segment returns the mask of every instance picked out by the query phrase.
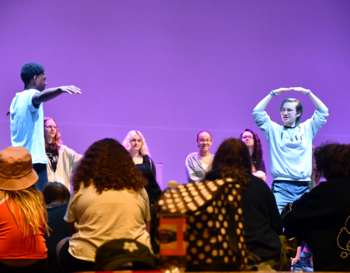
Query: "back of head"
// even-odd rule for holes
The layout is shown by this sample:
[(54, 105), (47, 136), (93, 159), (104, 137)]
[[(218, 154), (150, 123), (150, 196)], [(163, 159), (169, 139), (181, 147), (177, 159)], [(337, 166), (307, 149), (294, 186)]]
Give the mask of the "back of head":
[(250, 180), (249, 176), (251, 173), (251, 163), (249, 151), (245, 143), (238, 139), (234, 138), (230, 138), (221, 143), (221, 144), (216, 152), (212, 165), (212, 171), (219, 169), (221, 170), (222, 178), (237, 178), (242, 186), (248, 184)]
[[(36, 235), (40, 233), (39, 223), (42, 222), (48, 233), (47, 216), (46, 211), (41, 193), (36, 189), (34, 185), (38, 178), (37, 174), (33, 168), (30, 152), (24, 147), (8, 147), (0, 152), (0, 200), (4, 199), (16, 222), (23, 232), (23, 236)], [(18, 207), (20, 214), (15, 213), (14, 205)]]
[(331, 144), (324, 144), (316, 148), (314, 154), (316, 166), (317, 170), (328, 180), (329, 179), (337, 177), (350, 177), (350, 145), (333, 143)]
[(108, 190), (116, 190), (129, 189), (138, 192), (144, 187), (144, 180), (137, 170), (135, 165), (128, 151), (117, 141), (113, 139), (107, 138), (96, 142), (91, 145), (84, 154), (84, 156), (76, 170), (73, 179), (74, 192), (77, 192), (82, 184), (86, 188), (93, 184), (98, 193)]
[(45, 186), (43, 190), (43, 194), (45, 203), (47, 208), (49, 209), (55, 207), (67, 205), (69, 201), (70, 195), (70, 193), (66, 186), (61, 183), (57, 182), (50, 182), (45, 185)]
[(39, 64), (30, 62), (32, 63), (27, 63), (22, 67), (21, 72), (21, 78), (24, 83), (24, 84), (28, 84), (32, 78), (36, 75), (38, 76), (42, 74), (45, 70), (43, 66)]

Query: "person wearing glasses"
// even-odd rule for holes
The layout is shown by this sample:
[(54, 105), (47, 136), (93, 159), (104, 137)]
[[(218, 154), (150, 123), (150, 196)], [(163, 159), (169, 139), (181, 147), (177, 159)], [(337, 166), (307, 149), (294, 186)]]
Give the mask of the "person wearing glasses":
[(44, 130), (45, 146), (46, 154), (48, 162), (47, 167), (48, 182), (58, 182), (64, 184), (70, 191), (70, 178), (72, 173), (78, 165), (80, 160), (82, 156), (66, 146), (62, 144), (61, 136), (55, 120), (50, 117), (44, 117)]
[(198, 147), (199, 147), (199, 151), (197, 152), (190, 153), (187, 157), (185, 161), (185, 168), (187, 179), (189, 183), (201, 182), (204, 178), (207, 172), (211, 169), (211, 165), (213, 161), (214, 155), (209, 152), (209, 150), (212, 144), (212, 136), (210, 132), (203, 130), (197, 134), (196, 142)]
[[(272, 190), (275, 196), (278, 208), (281, 213), (284, 206), (298, 199), (305, 193), (309, 191), (309, 185), (312, 169), (312, 141), (325, 123), (328, 115), (328, 108), (310, 90), (300, 87), (293, 87), (289, 88), (281, 88), (271, 91), (265, 98), (260, 101), (254, 109), (253, 114), (255, 122), (269, 142), (270, 150), (270, 172), (273, 177)], [(273, 97), (290, 91), (298, 91), (309, 97), (316, 107), (316, 110), (311, 118), (302, 123), (300, 121), (303, 111), (303, 107), (300, 101), (290, 98), (284, 100), (281, 105), (280, 110), (283, 126), (271, 121), (265, 110), (266, 107)]]
[(262, 156), (263, 154), (262, 146), (260, 140), (258, 136), (255, 132), (250, 129), (245, 129), (245, 131), (241, 133), (240, 137), (243, 142), (247, 145), (250, 155), (252, 164), (252, 174), (257, 177), (261, 178), (262, 180), (266, 181), (266, 170), (265, 163)]

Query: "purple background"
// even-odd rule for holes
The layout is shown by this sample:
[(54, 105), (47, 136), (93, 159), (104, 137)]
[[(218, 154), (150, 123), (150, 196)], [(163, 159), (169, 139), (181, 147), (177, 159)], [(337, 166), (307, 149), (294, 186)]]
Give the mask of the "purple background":
[[(254, 123), (252, 113), (254, 106), (273, 89), (281, 87), (300, 86), (311, 89), (330, 109), (329, 119), (314, 141), (316, 145), (326, 141), (350, 142), (349, 110), (350, 64), (350, 0), (291, 1), (267, 0), (245, 1), (165, 0), (101, 1), (94, 0), (26, 1), (1, 0), (0, 5), (0, 110), (0, 149), (10, 146), (10, 120), (5, 115), (16, 92), (22, 91), (23, 85), (19, 76), (22, 65), (29, 61), (41, 63), (46, 68), (48, 87), (75, 84), (82, 89), (83, 95), (63, 95), (44, 105), (44, 114), (56, 118), (65, 144), (82, 154), (94, 141), (107, 137), (113, 137), (122, 142), (128, 130), (137, 129), (144, 134), (154, 160), (163, 163), (163, 184), (171, 178), (185, 184), (184, 161), (188, 153), (197, 151), (195, 138), (198, 131), (205, 129), (213, 133), (212, 153), (225, 138), (236, 137), (247, 127), (257, 131), (262, 140), (265, 160), (269, 168), (268, 144)], [(309, 98), (297, 92), (292, 92), (273, 99), (266, 109), (272, 119), (281, 123), (278, 109), (283, 99), (290, 97), (301, 99), (305, 109), (302, 121), (311, 116), (315, 108)], [(267, 184), (272, 184), (269, 170)]]

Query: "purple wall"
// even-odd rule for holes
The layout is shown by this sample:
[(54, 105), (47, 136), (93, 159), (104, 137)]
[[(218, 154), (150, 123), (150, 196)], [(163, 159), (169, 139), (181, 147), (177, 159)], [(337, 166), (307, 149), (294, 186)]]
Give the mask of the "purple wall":
[[(82, 89), (83, 95), (63, 95), (44, 105), (45, 115), (54, 117), (59, 125), (64, 142), (79, 153), (83, 153), (92, 142), (109, 136), (122, 141), (129, 130), (134, 129), (140, 130), (145, 136), (155, 162), (163, 162), (163, 181), (174, 179), (185, 184), (184, 161), (187, 154), (196, 150), (195, 137), (197, 132), (204, 129), (212, 132), (214, 140), (211, 152), (214, 152), (222, 140), (232, 136), (236, 137), (246, 128), (257, 130), (252, 117), (252, 109), (270, 90), (284, 86), (300, 86), (311, 89), (330, 109), (330, 116), (327, 123), (315, 139), (316, 146), (326, 140), (350, 143), (350, 112), (348, 108), (350, 96), (350, 0), (290, 1), (233, 1), (177, 0), (172, 1), (156, 0), (149, 1), (141, 0), (126, 1), (106, 0), (17, 1), (1, 0), (0, 5), (0, 149), (10, 146), (9, 118), (5, 116), (14, 94), (24, 88), (19, 76), (21, 66), (28, 61), (39, 62), (46, 68), (48, 87), (71, 84), (75, 84)], [(309, 98), (294, 92), (274, 98), (267, 110), (273, 120), (280, 122), (279, 107), (284, 98), (294, 96), (303, 102), (305, 110), (302, 121), (311, 116), (315, 108)], [(269, 162), (267, 142), (259, 131), (262, 140), (265, 161)], [(271, 183), (270, 174), (267, 183)]]

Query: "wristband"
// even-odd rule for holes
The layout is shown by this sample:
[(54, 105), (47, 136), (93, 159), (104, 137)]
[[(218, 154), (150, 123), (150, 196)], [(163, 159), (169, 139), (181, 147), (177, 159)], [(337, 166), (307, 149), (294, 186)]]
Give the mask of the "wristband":
[(311, 91), (310, 89), (306, 95), (308, 95), (312, 92)]
[(270, 92), (270, 94), (273, 98), (274, 97), (276, 96), (273, 90)]

